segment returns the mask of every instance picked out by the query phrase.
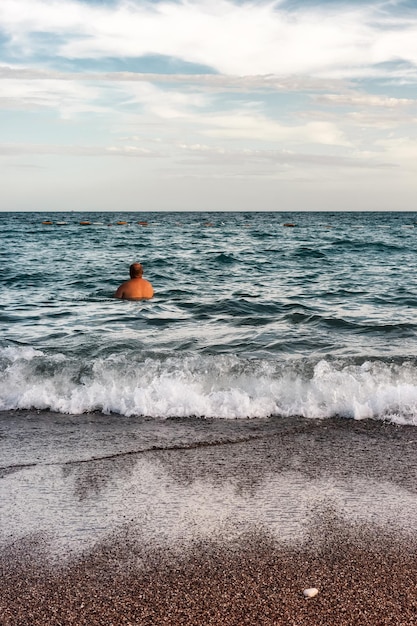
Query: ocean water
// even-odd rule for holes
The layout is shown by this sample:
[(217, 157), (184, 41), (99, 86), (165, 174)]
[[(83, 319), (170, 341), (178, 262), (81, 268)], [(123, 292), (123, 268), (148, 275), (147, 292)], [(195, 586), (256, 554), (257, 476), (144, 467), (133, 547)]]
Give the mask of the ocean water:
[[(39, 213), (0, 213), (1, 261), (0, 326), (0, 412), (35, 409), (71, 415), (98, 412), (116, 417), (240, 419), (281, 417), (375, 419), (417, 426), (417, 213), (266, 213)], [(112, 297), (119, 284), (128, 278), (129, 264), (140, 260), (156, 292), (152, 301), (120, 301)]]

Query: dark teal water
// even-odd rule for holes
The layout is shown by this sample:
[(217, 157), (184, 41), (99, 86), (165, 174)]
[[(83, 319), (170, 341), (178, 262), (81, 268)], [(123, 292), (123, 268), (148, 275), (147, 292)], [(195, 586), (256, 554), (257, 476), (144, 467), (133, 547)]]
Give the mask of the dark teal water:
[[(65, 213), (0, 213), (1, 259), (0, 336), (0, 410), (38, 408), (70, 413), (99, 411), (129, 416), (234, 418), (282, 416), (379, 418), (417, 425), (417, 213)], [(119, 284), (128, 278), (128, 266), (134, 261), (142, 262), (156, 292), (152, 302), (122, 302), (111, 297)], [(91, 226), (80, 226), (80, 220), (91, 220)], [(54, 224), (41, 224), (48, 217)]]

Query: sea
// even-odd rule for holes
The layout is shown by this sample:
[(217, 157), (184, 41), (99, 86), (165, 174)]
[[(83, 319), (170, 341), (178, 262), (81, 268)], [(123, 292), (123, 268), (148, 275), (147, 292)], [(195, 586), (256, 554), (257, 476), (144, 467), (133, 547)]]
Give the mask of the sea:
[[(0, 500), (1, 504), (0, 551), (13, 545), (24, 554), (42, 536), (41, 554), (68, 555), (87, 551), (118, 533), (148, 545), (181, 546), (202, 538), (229, 540), (248, 532), (271, 532), (280, 542), (302, 541), (316, 525), (316, 515), (337, 515), (344, 520), (384, 525), (415, 536), (417, 529), (417, 437), (417, 213), (359, 212), (87, 212), (0, 213)], [(113, 298), (117, 287), (129, 277), (129, 265), (139, 261), (156, 294), (150, 301), (130, 301)]]
[[(227, 420), (340, 417), (349, 420), (373, 419), (417, 426), (417, 212), (84, 212), (0, 212), (1, 261), (0, 312), (0, 412), (33, 410), (54, 412), (64, 415), (99, 413), (109, 416), (163, 420), (179, 418)], [(113, 298), (114, 291), (128, 278), (129, 264), (141, 261), (145, 277), (154, 285), (155, 297), (147, 301), (126, 301)]]

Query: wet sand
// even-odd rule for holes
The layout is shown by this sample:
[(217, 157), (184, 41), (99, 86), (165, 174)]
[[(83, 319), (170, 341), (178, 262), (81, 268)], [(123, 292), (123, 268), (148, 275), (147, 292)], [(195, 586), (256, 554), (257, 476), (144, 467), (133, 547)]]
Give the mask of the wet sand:
[[(151, 433), (153, 427), (130, 421), (114, 429), (113, 421), (102, 416), (71, 418), (75, 434), (69, 444), (66, 421), (58, 415), (14, 415), (14, 426), (4, 417), (1, 431), (4, 463), (1, 477), (2, 524), (1, 545), (0, 622), (1, 626), (118, 625), (138, 624), (230, 625), (410, 625), (417, 624), (417, 446), (413, 428), (370, 422), (284, 420), (278, 423), (217, 424), (168, 424), (158, 433), (159, 448)], [(313, 586), (319, 590), (318, 596), (306, 600), (302, 591)], [(55, 443), (48, 447), (47, 432)], [(20, 437), (20, 453), (14, 448)]]

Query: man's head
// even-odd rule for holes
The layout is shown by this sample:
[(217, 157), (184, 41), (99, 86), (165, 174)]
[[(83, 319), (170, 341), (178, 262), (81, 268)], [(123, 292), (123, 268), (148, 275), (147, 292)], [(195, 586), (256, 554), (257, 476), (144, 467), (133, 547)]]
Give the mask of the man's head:
[(139, 263), (133, 263), (130, 267), (130, 277), (133, 278), (141, 278), (143, 274), (143, 266)]

